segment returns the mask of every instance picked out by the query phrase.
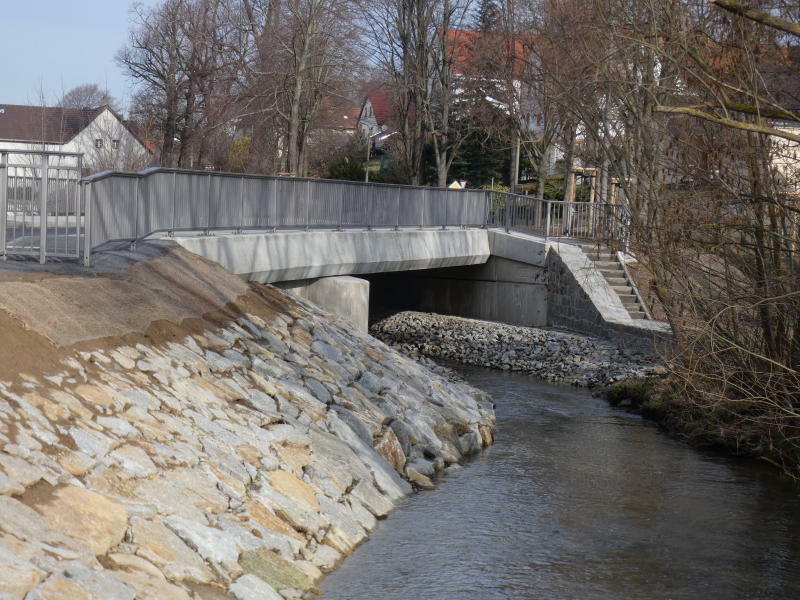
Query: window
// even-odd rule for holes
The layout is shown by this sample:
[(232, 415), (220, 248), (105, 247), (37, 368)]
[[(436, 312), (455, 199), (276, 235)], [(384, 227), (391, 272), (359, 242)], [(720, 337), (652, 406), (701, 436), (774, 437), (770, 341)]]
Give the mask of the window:
[(95, 148), (100, 149), (101, 149), (104, 147), (104, 143), (103, 139), (99, 138), (96, 138), (94, 144), (95, 142)]
[(119, 149), (120, 141), (121, 140), (116, 139), (114, 140), (112, 140), (112, 149), (117, 150)]

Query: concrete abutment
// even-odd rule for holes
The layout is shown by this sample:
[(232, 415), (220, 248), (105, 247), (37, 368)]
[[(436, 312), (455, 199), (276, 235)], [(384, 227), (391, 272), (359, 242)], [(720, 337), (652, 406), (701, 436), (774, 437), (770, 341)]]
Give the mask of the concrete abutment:
[[(610, 339), (629, 349), (650, 354), (661, 351), (671, 340), (665, 324), (632, 319), (614, 290), (579, 246), (512, 232), (481, 229), (459, 229), (437, 230), (402, 229), (398, 230), (285, 232), (252, 234), (231, 234), (175, 238), (183, 247), (219, 263), (246, 280), (281, 285), (349, 320), (364, 331), (369, 305), (423, 311), (533, 327), (552, 326)], [(369, 283), (360, 283), (344, 276), (360, 276)]]

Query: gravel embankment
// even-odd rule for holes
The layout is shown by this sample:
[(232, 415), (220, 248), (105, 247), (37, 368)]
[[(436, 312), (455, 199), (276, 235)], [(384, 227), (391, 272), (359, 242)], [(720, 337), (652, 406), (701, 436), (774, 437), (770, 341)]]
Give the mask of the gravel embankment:
[(517, 326), (434, 314), (408, 311), (394, 314), (371, 325), (371, 334), (413, 358), (424, 357), (498, 369), (525, 372), (548, 381), (566, 383), (583, 387), (607, 385), (623, 379), (647, 377), (660, 369), (653, 362), (643, 357), (626, 353), (612, 342), (582, 335), (547, 329)]

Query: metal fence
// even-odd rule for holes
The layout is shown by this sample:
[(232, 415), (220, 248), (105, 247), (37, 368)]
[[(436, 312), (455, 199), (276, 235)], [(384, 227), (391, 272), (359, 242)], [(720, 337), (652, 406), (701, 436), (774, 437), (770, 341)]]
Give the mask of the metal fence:
[(83, 257), (88, 264), (93, 249), (111, 241), (140, 239), (156, 233), (173, 233), (182, 231), (312, 229), (435, 227), (485, 227), (488, 207), (487, 193), (482, 190), (459, 190), (340, 181), (153, 168), (137, 173), (105, 172), (83, 179), (88, 226)]
[(111, 241), (136, 241), (158, 233), (263, 230), (298, 229), (397, 229), (401, 228), (496, 227), (541, 235), (547, 238), (572, 238), (599, 241), (626, 251), (631, 220), (627, 205), (554, 201), (479, 189), (463, 190), (312, 179), (154, 168), (137, 173), (105, 172), (81, 179), (81, 158), (79, 154), (0, 150), (0, 249), (3, 255), (32, 255), (44, 262), (48, 256), (82, 258), (89, 265), (93, 250)]
[(629, 247), (631, 216), (628, 206), (621, 203), (617, 204), (586, 202), (571, 202), (547, 200), (503, 192), (491, 191), (490, 196), (489, 209), (487, 213), (487, 226), (537, 234), (548, 238), (567, 238), (600, 242), (627, 251)]
[(82, 232), (82, 209), (79, 183), (81, 176), (81, 154), (0, 149), (0, 256), (4, 258), (9, 255), (24, 255), (37, 257), (43, 264), (48, 256), (77, 258), (80, 254), (80, 240)]

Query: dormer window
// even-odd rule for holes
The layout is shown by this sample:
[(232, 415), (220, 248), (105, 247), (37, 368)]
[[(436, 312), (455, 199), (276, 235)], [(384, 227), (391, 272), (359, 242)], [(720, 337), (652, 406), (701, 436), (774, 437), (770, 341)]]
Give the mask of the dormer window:
[(119, 150), (120, 140), (116, 139), (114, 140), (112, 140), (112, 149), (114, 150)]
[(104, 142), (102, 138), (96, 138), (94, 144), (96, 149), (102, 149), (104, 146)]

